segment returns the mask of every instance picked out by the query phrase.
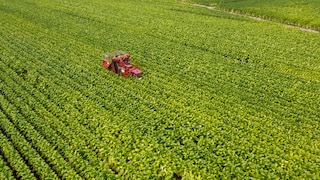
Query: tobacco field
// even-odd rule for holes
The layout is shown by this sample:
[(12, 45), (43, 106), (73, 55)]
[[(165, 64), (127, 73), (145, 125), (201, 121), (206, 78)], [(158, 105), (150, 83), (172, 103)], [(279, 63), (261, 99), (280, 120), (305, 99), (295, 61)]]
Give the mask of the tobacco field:
[[(256, 20), (170, 0), (0, 0), (0, 179), (232, 179), (318, 179), (320, 175), (320, 33), (303, 31), (277, 23)], [(131, 54), (132, 62), (138, 64), (143, 72), (142, 79), (120, 77), (101, 67), (101, 54), (115, 50), (122, 50)]]
[(312, 29), (318, 31), (320, 30), (320, 1), (316, 0), (263, 0), (265, 1), (257, 0), (180, 0), (181, 2), (194, 3), (211, 6), (221, 10), (225, 10), (243, 14), (244, 15), (252, 15), (256, 17), (283, 23)]

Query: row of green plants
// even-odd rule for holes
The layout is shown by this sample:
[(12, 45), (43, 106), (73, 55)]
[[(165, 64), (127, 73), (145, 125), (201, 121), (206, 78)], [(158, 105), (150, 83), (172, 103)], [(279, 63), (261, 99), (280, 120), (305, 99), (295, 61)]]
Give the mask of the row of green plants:
[[(6, 136), (1, 131), (0, 138), (1, 143), (0, 170), (1, 168), (0, 175), (1, 179), (15, 179), (14, 174), (15, 172), (19, 172), (19, 173), (15, 175), (19, 177), (24, 177), (32, 179), (32, 178), (35, 179), (35, 177), (31, 175), (30, 169), (28, 167), (23, 161), (23, 160), (18, 153), (15, 148), (8, 140)], [(1, 111), (1, 120), (3, 120), (7, 119), (7, 118)]]
[[(5, 3), (14, 11), (1, 11), (3, 20), (0, 32), (5, 35), (1, 40), (0, 68), (5, 76), (1, 76), (1, 96), (0, 103), (4, 121), (1, 121), (2, 142), (8, 147), (0, 151), (6, 165), (15, 171), (11, 174), (16, 178), (22, 177), (39, 178), (47, 177), (67, 179), (74, 178), (109, 178), (138, 179), (175, 178), (208, 179), (226, 177), (285, 178), (302, 177), (311, 178), (317, 175), (319, 149), (313, 145), (318, 143), (318, 117), (319, 83), (317, 73), (317, 48), (319, 37), (265, 23), (259, 23), (243, 18), (168, 1), (119, 1), (107, 2), (97, 0), (90, 3), (76, 2), (43, 1), (25, 4), (22, 9), (20, 3), (10, 2)], [(140, 80), (119, 77), (101, 67), (100, 55), (106, 49), (128, 49), (133, 61), (139, 62), (145, 76)], [(41, 6), (35, 11), (28, 11), (37, 5)], [(19, 163), (12, 163), (16, 158)], [(95, 11), (99, 6), (101, 11)]]

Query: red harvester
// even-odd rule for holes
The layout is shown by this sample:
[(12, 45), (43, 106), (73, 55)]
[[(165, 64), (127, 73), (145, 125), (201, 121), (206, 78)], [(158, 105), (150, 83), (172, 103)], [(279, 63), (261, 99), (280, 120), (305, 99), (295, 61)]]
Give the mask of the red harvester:
[(130, 54), (128, 54), (122, 51), (115, 51), (110, 53), (104, 54), (102, 56), (102, 64), (105, 69), (108, 69), (119, 75), (123, 75), (124, 77), (133, 76), (139, 78), (141, 78), (142, 71), (141, 70), (137, 68), (132, 66), (130, 63)]

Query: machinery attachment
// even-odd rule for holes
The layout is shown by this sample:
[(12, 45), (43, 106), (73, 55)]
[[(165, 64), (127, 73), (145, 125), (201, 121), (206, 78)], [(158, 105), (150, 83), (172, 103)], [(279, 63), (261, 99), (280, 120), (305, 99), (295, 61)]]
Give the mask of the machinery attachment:
[(139, 68), (135, 67), (130, 64), (130, 54), (128, 54), (122, 51), (115, 51), (110, 53), (104, 54), (102, 56), (102, 64), (105, 69), (108, 69), (119, 75), (119, 76), (122, 75), (125, 77), (132, 76), (136, 77), (140, 79), (141, 77), (142, 72)]

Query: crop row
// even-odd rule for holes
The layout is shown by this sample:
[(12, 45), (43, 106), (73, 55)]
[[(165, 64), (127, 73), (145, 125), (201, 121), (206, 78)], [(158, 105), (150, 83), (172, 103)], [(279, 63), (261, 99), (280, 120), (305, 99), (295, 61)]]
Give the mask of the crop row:
[[(1, 156), (1, 170), (2, 168), (1, 175), (0, 173), (2, 179), (6, 179), (11, 177), (16, 178), (23, 177), (32, 179), (36, 179), (35, 178), (31, 173), (30, 169), (25, 165), (24, 161), (16, 150), (14, 146), (8, 141), (7, 137), (4, 136), (4, 134), (2, 126), (1, 127), (1, 132), (0, 136), (1, 144), (1, 152), (0, 150)], [(0, 111), (1, 119), (1, 121), (6, 121), (4, 120), (8, 118), (2, 113), (4, 112)]]

